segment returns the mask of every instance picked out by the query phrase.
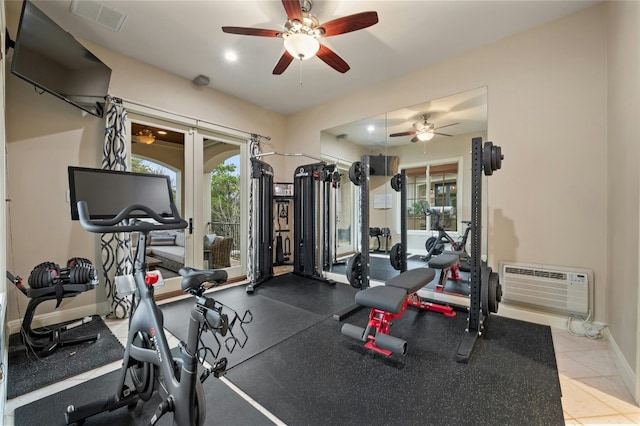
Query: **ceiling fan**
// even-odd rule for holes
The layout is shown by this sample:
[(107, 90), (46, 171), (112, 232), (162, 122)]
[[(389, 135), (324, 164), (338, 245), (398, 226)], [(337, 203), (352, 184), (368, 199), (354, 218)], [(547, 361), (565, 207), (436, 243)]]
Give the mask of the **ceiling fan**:
[(413, 126), (415, 130), (391, 134), (390, 137), (395, 137), (404, 136), (415, 135), (410, 141), (414, 143), (420, 141), (427, 141), (432, 139), (436, 135), (447, 136), (451, 136), (453, 135), (435, 132), (435, 130), (459, 124), (459, 122), (448, 124), (443, 126), (435, 127), (434, 123), (429, 123), (428, 120), (431, 115), (427, 113), (422, 115), (422, 121), (415, 122)]
[(294, 59), (306, 60), (316, 55), (327, 64), (339, 72), (344, 73), (350, 69), (349, 65), (339, 56), (329, 48), (319, 42), (320, 38), (333, 36), (366, 28), (378, 22), (377, 12), (363, 12), (339, 18), (320, 24), (316, 17), (310, 13), (312, 0), (281, 0), (287, 15), (287, 20), (284, 31), (242, 27), (226, 26), (222, 27), (223, 32), (233, 34), (267, 37), (278, 37), (284, 39), (285, 51), (273, 70), (273, 74), (279, 75), (283, 73)]

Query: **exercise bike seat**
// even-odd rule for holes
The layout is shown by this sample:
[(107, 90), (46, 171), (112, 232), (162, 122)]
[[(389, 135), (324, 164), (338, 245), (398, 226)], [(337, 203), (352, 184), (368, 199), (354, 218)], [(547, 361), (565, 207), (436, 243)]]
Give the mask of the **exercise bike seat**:
[(213, 283), (216, 285), (220, 285), (227, 281), (228, 276), (227, 271), (220, 269), (198, 269), (186, 266), (179, 269), (179, 273), (183, 278), (181, 284), (182, 290), (186, 292), (199, 290), (204, 283)]

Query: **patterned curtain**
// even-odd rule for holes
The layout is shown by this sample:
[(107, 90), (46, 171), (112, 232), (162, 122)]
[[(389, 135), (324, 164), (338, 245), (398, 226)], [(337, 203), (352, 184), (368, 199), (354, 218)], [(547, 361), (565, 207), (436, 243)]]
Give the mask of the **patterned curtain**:
[[(105, 284), (108, 299), (111, 304), (111, 311), (108, 317), (120, 319), (127, 317), (130, 306), (130, 299), (119, 297), (116, 293), (115, 276), (133, 274), (133, 263), (131, 251), (130, 233), (101, 234), (101, 249)], [(126, 111), (120, 98), (109, 98), (109, 105), (107, 109), (104, 147), (103, 152), (102, 169), (108, 170), (127, 171), (126, 127), (127, 117)]]

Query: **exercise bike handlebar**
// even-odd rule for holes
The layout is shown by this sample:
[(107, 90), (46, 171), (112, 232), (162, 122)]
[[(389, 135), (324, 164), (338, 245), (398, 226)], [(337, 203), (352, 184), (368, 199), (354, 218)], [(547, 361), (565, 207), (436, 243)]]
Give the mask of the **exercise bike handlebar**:
[[(80, 222), (83, 228), (90, 232), (97, 233), (141, 232), (149, 232), (155, 230), (168, 230), (183, 229), (187, 227), (187, 222), (181, 218), (172, 204), (173, 217), (163, 217), (158, 214), (147, 206), (137, 204), (129, 206), (121, 210), (115, 217), (107, 219), (91, 219), (86, 201), (78, 201), (78, 214)], [(131, 213), (135, 211), (141, 211), (159, 223), (154, 223), (142, 221), (138, 221), (128, 224), (122, 224), (127, 220), (136, 218)]]

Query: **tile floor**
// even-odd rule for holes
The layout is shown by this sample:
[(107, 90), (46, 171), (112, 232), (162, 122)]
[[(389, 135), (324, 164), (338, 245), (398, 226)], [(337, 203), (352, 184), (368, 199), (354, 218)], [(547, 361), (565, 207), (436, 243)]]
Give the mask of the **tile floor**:
[[(640, 425), (640, 409), (625, 386), (614, 364), (606, 340), (595, 340), (574, 336), (562, 329), (552, 328), (552, 332), (562, 392), (562, 403), (566, 425)], [(16, 408), (54, 393), (119, 368), (121, 362), (115, 362), (100, 368), (33, 392), (7, 401), (5, 411), (4, 426), (14, 426), (13, 412)], [(127, 329), (127, 321), (106, 320), (113, 333), (122, 341), (126, 343)], [(170, 345), (178, 342), (170, 337)], [(278, 419), (272, 418), (277, 423)]]
[(560, 381), (563, 395), (562, 403), (566, 425), (640, 425), (640, 407), (635, 403), (631, 394), (627, 389), (615, 366), (606, 340), (594, 340), (582, 337), (576, 337), (561, 329), (552, 328), (552, 332)]

